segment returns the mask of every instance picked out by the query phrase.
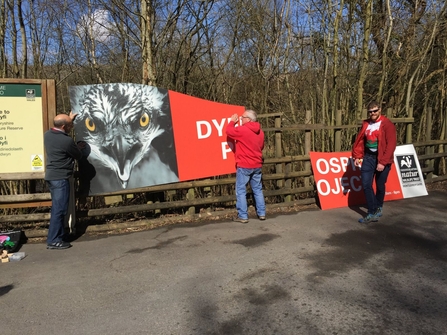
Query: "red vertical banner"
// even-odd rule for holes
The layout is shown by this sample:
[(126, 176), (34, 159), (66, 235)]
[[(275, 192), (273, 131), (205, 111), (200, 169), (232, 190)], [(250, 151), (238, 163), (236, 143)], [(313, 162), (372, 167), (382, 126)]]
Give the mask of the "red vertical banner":
[(235, 169), (234, 155), (229, 144), (225, 133), (225, 129), (232, 114), (236, 113), (240, 115), (244, 112), (245, 107), (219, 103), (193, 97), (173, 91), (169, 91), (169, 96), (176, 155), (180, 182), (181, 181), (203, 178), (225, 174), (234, 173)]
[[(311, 152), (310, 155), (312, 167), (321, 207), (323, 210), (332, 208), (361, 205), (366, 203), (362, 187), (360, 175), (360, 168), (355, 166), (350, 152), (335, 152), (331, 153)], [(385, 201), (402, 199), (402, 191), (397, 173), (396, 168), (392, 165), (386, 184), (386, 190)]]

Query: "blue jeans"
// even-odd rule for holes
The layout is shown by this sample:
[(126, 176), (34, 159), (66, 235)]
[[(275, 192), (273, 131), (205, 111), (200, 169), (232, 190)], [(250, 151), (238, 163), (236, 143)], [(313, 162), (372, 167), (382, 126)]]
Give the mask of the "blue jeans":
[(63, 179), (61, 180), (52, 180), (47, 182), (51, 195), (52, 202), (50, 222), (47, 239), (47, 244), (55, 243), (62, 241), (65, 233), (65, 217), (67, 213), (68, 209), (70, 192), (70, 185), (68, 179)]
[(256, 210), (258, 216), (265, 216), (265, 202), (262, 189), (262, 182), (261, 184), (262, 175), (261, 168), (257, 168), (251, 169), (238, 167), (236, 173), (236, 206), (238, 213), (238, 217), (242, 219), (248, 219), (248, 214), (246, 194), (246, 186), (249, 182), (253, 192)]
[[(376, 169), (378, 162), (377, 156), (373, 155), (366, 154), (363, 159), (361, 170), (361, 175), (362, 185), (366, 200), (368, 209), (368, 214), (374, 214), (378, 207), (383, 207), (383, 205), (385, 194), (385, 186), (391, 166), (390, 164), (386, 165), (383, 171), (379, 172)], [(376, 186), (376, 194), (374, 194), (373, 183), (373, 178), (375, 178)]]

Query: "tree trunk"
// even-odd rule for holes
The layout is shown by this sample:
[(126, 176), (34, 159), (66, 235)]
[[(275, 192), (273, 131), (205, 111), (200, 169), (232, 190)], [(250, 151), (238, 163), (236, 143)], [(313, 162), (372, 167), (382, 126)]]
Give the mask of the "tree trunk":
[(15, 18), (15, 1), (13, 0), (8, 0), (8, 5), (9, 11), (11, 15), (10, 17), (11, 23), (11, 29), (12, 53), (12, 62), (13, 60), (12, 67), (13, 77), (15, 78), (19, 78), (20, 74), (20, 70), (18, 62), (17, 43), (17, 32)]
[(153, 56), (153, 24), (155, 13), (152, 0), (141, 0), (141, 16), (140, 20), (141, 34), (141, 42), (142, 64), (142, 83), (146, 85), (156, 86), (156, 73), (154, 61)]
[(27, 43), (27, 39), (24, 21), (23, 17), (22, 6), (22, 0), (18, 0), (17, 7), (17, 11), (20, 29), (22, 48), (22, 55), (21, 74), (21, 78), (27, 78), (27, 74), (28, 62)]
[(363, 100), (364, 86), (368, 73), (369, 51), (369, 44), (371, 31), (372, 13), (372, 8), (373, 0), (366, 0), (366, 2), (362, 8), (363, 12), (364, 28), (362, 46), (361, 52), (360, 67), (359, 75), (358, 79), (357, 98), (357, 119), (362, 118), (363, 104), (364, 106)]
[(7, 13), (6, 8), (6, 0), (1, 0), (0, 5), (0, 73), (1, 77), (4, 78), (7, 76), (7, 54), (5, 49), (6, 45), (5, 46), (6, 28)]

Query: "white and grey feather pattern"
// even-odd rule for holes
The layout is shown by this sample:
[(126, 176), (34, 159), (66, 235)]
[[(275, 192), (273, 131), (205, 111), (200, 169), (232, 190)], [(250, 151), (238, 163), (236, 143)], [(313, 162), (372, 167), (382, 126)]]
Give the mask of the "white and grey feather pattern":
[[(91, 185), (91, 194), (109, 192), (121, 189), (139, 187), (178, 181), (175, 153), (167, 91), (163, 92), (155, 87), (143, 85), (118, 83), (112, 84), (70, 87), (71, 104), (79, 110), (73, 110), (79, 113), (75, 120), (76, 140), (82, 140), (88, 143), (90, 150), (88, 160), (96, 168), (96, 175)], [(163, 138), (157, 149), (153, 144), (156, 138)], [(161, 158), (159, 152), (163, 153)]]

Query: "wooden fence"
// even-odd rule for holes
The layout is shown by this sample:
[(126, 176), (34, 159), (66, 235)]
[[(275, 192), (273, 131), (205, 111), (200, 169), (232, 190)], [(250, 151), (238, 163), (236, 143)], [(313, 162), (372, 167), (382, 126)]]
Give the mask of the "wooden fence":
[[(312, 204), (316, 202), (316, 193), (312, 175), (309, 153), (314, 146), (316, 132), (330, 131), (334, 144), (333, 151), (342, 151), (342, 137), (348, 129), (355, 134), (359, 125), (342, 125), (341, 112), (337, 116), (335, 125), (310, 124), (311, 116), (310, 111), (306, 113), (305, 124), (284, 125), (281, 113), (259, 115), (260, 121), (268, 126), (263, 127), (266, 134), (266, 140), (269, 144), (267, 149), (269, 152), (264, 162), (263, 173), (264, 193), (267, 204), (280, 206)], [(235, 175), (228, 175), (199, 180), (146, 187), (138, 189), (126, 190), (95, 196), (96, 200), (100, 198), (105, 201), (89, 201), (86, 209), (78, 205), (76, 213), (77, 218), (103, 216), (138, 212), (139, 213), (163, 211), (173, 211), (177, 209), (177, 213), (194, 214), (204, 208), (211, 210), (221, 207), (234, 207), (235, 199), (234, 187), (235, 181)], [(33, 193), (35, 194), (0, 195), (0, 208), (17, 208), (34, 207), (41, 210), (37, 213), (6, 215), (0, 216), (0, 223), (37, 222), (48, 221), (50, 216), (48, 208), (51, 204), (50, 193)], [(414, 143), (425, 179), (426, 183), (445, 180), (447, 175), (440, 173), (440, 167), (445, 166), (447, 140), (431, 140), (431, 125), (427, 124), (426, 142)], [(301, 132), (303, 154), (297, 155), (284, 155), (284, 134)], [(398, 140), (399, 144), (405, 144), (412, 143), (412, 128), (414, 120), (411, 116), (407, 118), (390, 118), (394, 123), (404, 128), (405, 137)], [(130, 198), (135, 198), (142, 194), (148, 196), (162, 194), (161, 201), (149, 201), (145, 198), (144, 203), (126, 205), (120, 201)], [(119, 205), (106, 206), (103, 202), (115, 198)], [(94, 208), (96, 203), (102, 203), (98, 208)], [(273, 124), (274, 128), (267, 125)], [(297, 142), (291, 145), (297, 146)]]

